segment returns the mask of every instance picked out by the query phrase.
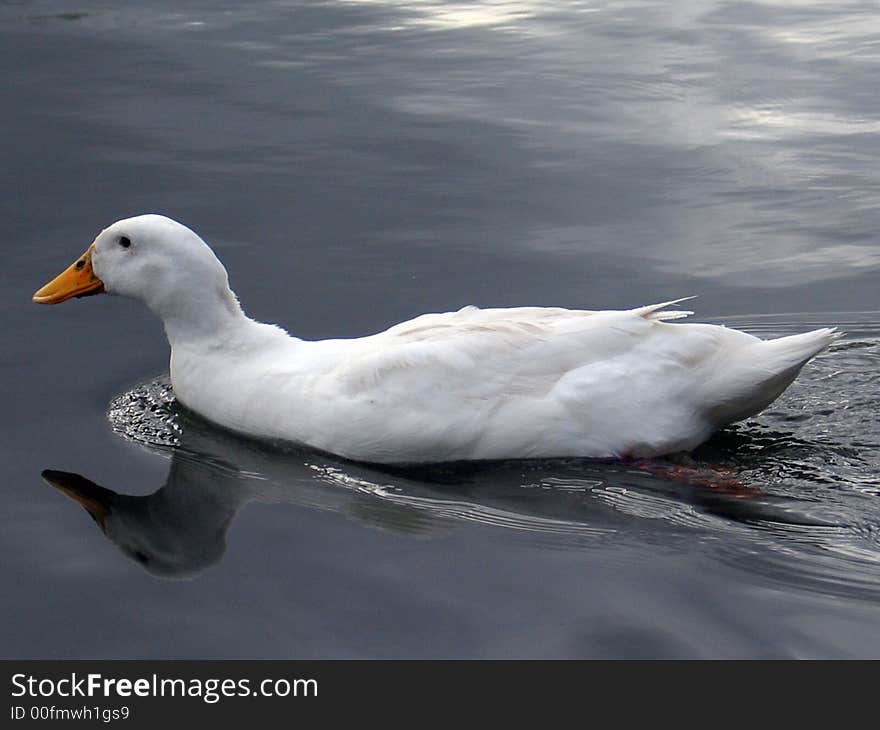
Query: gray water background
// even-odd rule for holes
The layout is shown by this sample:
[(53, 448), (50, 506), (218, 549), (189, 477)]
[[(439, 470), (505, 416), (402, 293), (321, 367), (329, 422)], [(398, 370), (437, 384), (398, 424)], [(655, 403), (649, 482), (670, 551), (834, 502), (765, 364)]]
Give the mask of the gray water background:
[[(260, 2), (117, 3), (7, 2), (0, 4), (2, 284), (3, 514), (0, 518), (0, 655), (10, 658), (611, 657), (880, 657), (880, 548), (877, 297), (880, 172), (880, 17), (874, 3), (636, 2)], [(160, 324), (138, 303), (102, 296), (47, 309), (30, 303), (31, 292), (71, 262), (112, 220), (147, 211), (167, 213), (196, 229), (216, 249), (248, 314), (307, 338), (358, 336), (430, 310), (529, 304), (593, 308), (625, 307), (695, 294), (698, 317), (770, 337), (837, 323), (848, 337), (807, 368), (796, 385), (764, 414), (717, 437), (695, 455), (648, 464), (514, 463), (392, 475), (309, 453), (282, 453), (230, 438), (180, 412), (163, 383), (168, 351)], [(105, 536), (81, 509), (40, 478), (43, 469), (65, 470), (111, 490), (116, 522)]]

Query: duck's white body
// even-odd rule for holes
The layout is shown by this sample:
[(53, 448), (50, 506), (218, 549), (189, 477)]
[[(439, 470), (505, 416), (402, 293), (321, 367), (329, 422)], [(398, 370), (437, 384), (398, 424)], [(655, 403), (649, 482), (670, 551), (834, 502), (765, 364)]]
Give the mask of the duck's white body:
[(252, 436), (295, 441), (358, 461), (407, 462), (574, 456), (607, 457), (659, 455), (694, 448), (722, 425), (756, 413), (782, 393), (808, 359), (827, 344), (831, 335), (822, 331), (768, 343), (736, 330), (705, 324), (668, 324), (655, 306), (636, 310), (593, 312), (543, 308), (487, 309), (468, 308), (452, 313), (424, 315), (372, 336), (349, 340), (302, 341), (243, 317), (223, 333), (221, 342), (172, 340), (171, 377), (175, 392), (183, 404), (215, 423)]
[[(212, 422), (249, 436), (296, 442), (356, 460), (384, 463), (575, 456), (592, 457), (654, 456), (693, 448), (724, 425), (757, 413), (781, 394), (807, 362), (836, 337), (830, 328), (769, 341), (720, 326), (666, 322), (689, 314), (655, 305), (626, 311), (577, 311), (555, 308), (478, 309), (472, 306), (452, 313), (424, 315), (371, 336), (346, 340), (303, 341), (245, 316), (226, 283), (226, 273), (209, 248), (190, 230), (161, 216), (142, 216), (113, 224), (96, 239), (92, 263), (108, 292), (140, 297), (163, 319), (171, 347), (171, 380), (181, 403)], [(120, 253), (115, 244), (122, 234), (132, 241), (130, 249)], [(134, 254), (157, 259), (136, 265)], [(138, 281), (147, 273), (157, 278), (152, 282)], [(160, 258), (171, 271), (159, 267)]]

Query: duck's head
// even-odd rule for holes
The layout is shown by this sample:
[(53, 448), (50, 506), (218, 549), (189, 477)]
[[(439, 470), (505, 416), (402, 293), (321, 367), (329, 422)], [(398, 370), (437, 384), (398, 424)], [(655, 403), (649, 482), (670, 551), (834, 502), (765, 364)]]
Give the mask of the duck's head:
[(206, 243), (187, 227), (165, 216), (149, 214), (118, 221), (102, 231), (84, 253), (67, 269), (32, 295), (33, 301), (42, 304), (56, 304), (74, 297), (83, 297), (105, 292), (140, 299), (163, 318), (169, 312), (180, 313), (204, 303), (220, 301), (228, 307), (237, 305), (229, 289), (226, 270)]
[(78, 474), (45, 469), (42, 474), (44, 480), (85, 509), (109, 540), (152, 575), (168, 578), (183, 578), (195, 575), (219, 560), (226, 550), (226, 532), (240, 504), (232, 499), (227, 503), (222, 497), (236, 497), (239, 493), (220, 490), (221, 500), (212, 489), (199, 484), (184, 484), (190, 490), (166, 486), (149, 495), (134, 495), (122, 494), (103, 487)]

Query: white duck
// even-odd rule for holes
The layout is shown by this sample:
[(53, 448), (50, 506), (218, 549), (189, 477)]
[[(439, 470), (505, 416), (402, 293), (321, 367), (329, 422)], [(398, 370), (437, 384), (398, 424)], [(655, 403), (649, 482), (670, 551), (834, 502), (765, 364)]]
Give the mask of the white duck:
[(666, 322), (692, 313), (666, 310), (675, 301), (622, 311), (578, 311), (559, 308), (463, 309), (455, 312), (424, 315), (364, 338), (303, 341), (277, 327), (248, 319), (229, 287), (226, 269), (197, 234), (179, 223), (160, 215), (144, 215), (116, 222), (101, 233), (78, 261), (32, 296), (35, 302), (50, 304), (105, 291), (142, 300), (162, 319), (171, 348), (170, 374), (176, 397), (188, 408), (220, 426), (253, 437), (299, 443), (353, 460), (381, 463), (417, 463), (462, 460), (577, 456), (607, 458), (656, 456), (694, 448), (721, 426), (754, 415), (778, 397), (809, 360), (838, 337), (832, 328), (766, 341), (723, 326)]

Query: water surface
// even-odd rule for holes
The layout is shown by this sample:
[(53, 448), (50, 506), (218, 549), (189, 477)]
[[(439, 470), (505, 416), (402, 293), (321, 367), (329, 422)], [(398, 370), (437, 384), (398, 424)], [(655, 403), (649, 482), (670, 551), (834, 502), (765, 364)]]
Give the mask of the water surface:
[[(877, 250), (880, 26), (874, 5), (861, 3), (649, 2), (357, 2), (151, 3), (149, 8), (47, 1), (0, 4), (4, 175), (0, 180), (6, 259), (0, 273), (6, 344), (0, 361), (5, 415), (2, 545), (2, 656), (82, 658), (345, 657), (875, 657), (880, 655), (878, 360)], [(695, 294), (698, 317), (769, 337), (836, 323), (848, 333), (763, 414), (720, 434), (694, 454), (650, 462), (511, 462), (391, 472), (234, 439), (180, 411), (163, 381), (168, 355), (161, 327), (140, 305), (107, 296), (38, 309), (29, 296), (116, 218), (159, 211), (192, 225), (216, 248), (248, 313), (306, 338), (359, 336), (429, 310), (528, 304), (597, 308), (630, 306)], [(106, 508), (102, 529), (69, 496)]]

